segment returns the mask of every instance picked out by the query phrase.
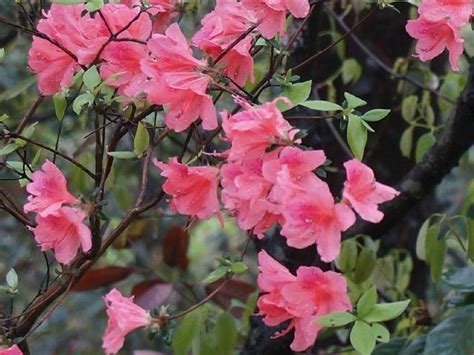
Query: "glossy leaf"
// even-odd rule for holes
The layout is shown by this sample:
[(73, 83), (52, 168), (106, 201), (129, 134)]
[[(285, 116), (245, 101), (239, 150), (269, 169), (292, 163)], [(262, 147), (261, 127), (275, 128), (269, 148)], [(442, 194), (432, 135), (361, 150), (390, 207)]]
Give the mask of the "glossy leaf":
[(402, 314), (407, 307), (411, 300), (402, 301), (389, 303), (376, 304), (368, 314), (364, 318), (365, 321), (370, 323), (381, 322), (391, 320), (396, 318)]
[(333, 312), (325, 316), (319, 317), (316, 319), (316, 323), (317, 323), (326, 327), (338, 327), (343, 326), (355, 321), (357, 319), (353, 314), (346, 312)]
[(309, 101), (305, 101), (299, 105), (306, 107), (310, 109), (321, 111), (342, 111), (343, 109), (340, 105), (328, 101), (318, 100), (313, 100)]
[(375, 122), (379, 121), (387, 117), (391, 110), (387, 109), (373, 109), (363, 114), (362, 118), (364, 121)]
[(374, 347), (375, 347), (376, 339), (372, 331), (371, 326), (366, 323), (362, 321), (357, 321), (351, 331), (350, 335), (350, 339), (351, 343), (355, 350), (364, 355), (369, 354), (373, 351)]

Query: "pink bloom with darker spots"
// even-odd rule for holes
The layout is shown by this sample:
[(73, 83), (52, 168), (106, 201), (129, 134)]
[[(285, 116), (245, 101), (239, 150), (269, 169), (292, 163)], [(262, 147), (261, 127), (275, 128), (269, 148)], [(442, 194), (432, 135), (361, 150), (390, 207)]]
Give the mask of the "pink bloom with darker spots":
[(231, 148), (228, 151), (228, 160), (232, 162), (240, 162), (262, 157), (266, 150), (274, 145), (287, 145), (293, 143), (299, 130), (290, 125), (283, 117), (280, 110), (276, 107), (278, 102), (290, 105), (288, 98), (279, 98), (259, 106), (254, 107), (247, 103), (239, 99), (235, 100), (245, 109), (243, 111), (231, 116), (225, 110), (221, 113), (223, 120), (222, 126), (227, 138), (232, 144)]
[(439, 56), (446, 48), (449, 53), (449, 60), (452, 70), (459, 71), (458, 62), (463, 52), (463, 48), (464, 40), (460, 37), (459, 28), (454, 27), (446, 18), (436, 20), (432, 20), (422, 15), (417, 20), (409, 20), (406, 26), (406, 30), (410, 36), (418, 40), (416, 47), (416, 55), (423, 61), (427, 61)]
[(376, 181), (372, 169), (356, 159), (354, 159), (344, 163), (348, 180), (344, 184), (344, 188), (343, 197), (358, 214), (365, 220), (374, 223), (380, 222), (383, 218), (383, 213), (378, 210), (378, 205), (384, 202), (389, 201), (399, 195), (399, 192), (392, 188)]
[(285, 34), (285, 28), (286, 12), (289, 11), (295, 18), (304, 18), (309, 12), (310, 6), (308, 0), (243, 0), (242, 2), (245, 7), (250, 10), (255, 11), (257, 19), (259, 23), (258, 29), (265, 38), (270, 39), (274, 37), (278, 32), (281, 36)]
[(167, 194), (173, 196), (169, 202), (171, 209), (185, 215), (196, 216), (201, 219), (209, 219), (214, 215), (219, 213), (219, 204), (217, 196), (218, 178), (219, 172), (218, 168), (205, 166), (188, 166), (179, 162), (176, 157), (170, 159), (168, 164), (162, 163), (155, 159), (154, 164), (162, 171), (161, 175), (167, 178), (163, 185), (163, 189)]
[(86, 252), (90, 250), (92, 245), (91, 238), (91, 231), (83, 222), (87, 215), (81, 210), (71, 207), (62, 207), (54, 212), (54, 214), (50, 214), (45, 217), (38, 215), (36, 217), (37, 226), (31, 229), (34, 235), (35, 239), (42, 251), (53, 250), (56, 259), (63, 264), (67, 264), (78, 254), (79, 250)]
[(285, 221), (282, 226), (281, 235), (286, 237), (288, 246), (296, 248), (305, 248), (313, 244), (317, 244), (317, 249), (323, 261), (331, 262), (340, 254), (341, 233), (355, 223), (355, 216), (352, 210), (344, 204), (335, 202), (327, 184), (314, 175), (308, 177), (296, 184), (286, 166), (278, 173), (277, 182), (283, 190), (287, 191), (282, 203), (281, 212)]
[(123, 296), (118, 290), (113, 289), (103, 298), (107, 308), (108, 322), (107, 327), (103, 336), (103, 347), (106, 354), (117, 354), (124, 344), (125, 336), (138, 328), (145, 327), (151, 324), (152, 319), (150, 313), (137, 305), (133, 303), (133, 297), (128, 298)]
[[(253, 13), (242, 6), (242, 3), (235, 1), (217, 1), (216, 8), (201, 20), (202, 27), (193, 37), (193, 41), (194, 45), (206, 52), (211, 58), (215, 59), (219, 57), (222, 53), (226, 52), (225, 56), (221, 58), (219, 63), (223, 66), (222, 73), (224, 74), (241, 86), (245, 85), (248, 80), (254, 82), (253, 65), (253, 58), (249, 52), (252, 45), (253, 35), (249, 33), (244, 37), (242, 37), (256, 22)], [(240, 43), (233, 43), (240, 38)]]
[(275, 326), (285, 321), (290, 320), (288, 328), (276, 337), (284, 335), (294, 329), (294, 339), (290, 346), (293, 351), (303, 351), (313, 346), (319, 332), (323, 327), (315, 322), (317, 318), (335, 311), (347, 311), (352, 309), (351, 303), (347, 293), (347, 285), (343, 276), (335, 272), (330, 271), (324, 272), (319, 268), (302, 266), (298, 268), (295, 276), (290, 273), (287, 268), (268, 255), (265, 251), (261, 251), (258, 255), (259, 274), (257, 282), (259, 287), (264, 294), (260, 296), (257, 302), (259, 313), (263, 318), (264, 323), (269, 326)]
[(185, 130), (201, 116), (203, 129), (211, 130), (217, 127), (217, 121), (215, 109), (212, 99), (207, 93), (210, 82), (210, 77), (201, 71), (207, 66), (203, 61), (194, 58), (190, 47), (177, 24), (172, 24), (166, 31), (165, 35), (155, 34), (148, 44), (152, 57), (141, 61), (142, 70), (150, 79), (145, 88), (149, 101), (167, 106), (167, 111), (164, 121), (167, 126), (178, 132)]
[(75, 204), (79, 201), (67, 190), (67, 183), (65, 177), (55, 164), (48, 160), (46, 160), (40, 170), (34, 172), (32, 176), (32, 182), (26, 185), (27, 192), (31, 195), (27, 197), (29, 202), (24, 205), (24, 209), (25, 213), (32, 212), (38, 213), (40, 216), (45, 217), (50, 214), (54, 214), (64, 204)]
[(446, 19), (454, 26), (461, 27), (468, 24), (473, 12), (471, 0), (422, 0), (418, 8), (418, 13), (428, 19), (434, 21)]

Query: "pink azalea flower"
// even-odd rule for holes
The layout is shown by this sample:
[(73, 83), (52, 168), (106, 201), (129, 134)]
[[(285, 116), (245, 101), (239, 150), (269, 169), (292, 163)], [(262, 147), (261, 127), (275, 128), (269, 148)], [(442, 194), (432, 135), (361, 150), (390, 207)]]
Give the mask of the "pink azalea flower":
[(176, 157), (170, 159), (168, 164), (162, 163), (155, 159), (154, 164), (163, 171), (161, 175), (167, 178), (163, 186), (163, 190), (172, 197), (170, 204), (171, 209), (185, 215), (196, 216), (201, 219), (207, 219), (219, 212), (219, 204), (217, 196), (218, 179), (219, 171), (217, 168), (204, 166), (192, 167), (179, 163)]
[(22, 355), (23, 353), (19, 348), (17, 345), (13, 345), (8, 348), (6, 348), (0, 349), (0, 355)]
[(150, 325), (152, 320), (150, 313), (133, 303), (133, 297), (128, 298), (121, 295), (120, 291), (113, 289), (103, 298), (107, 307), (108, 322), (106, 330), (103, 336), (103, 347), (107, 355), (108, 354), (116, 354), (123, 346), (126, 335), (136, 329)]
[(42, 251), (53, 249), (56, 259), (63, 264), (68, 264), (77, 254), (79, 249), (85, 252), (89, 251), (91, 247), (91, 234), (90, 230), (83, 222), (87, 215), (80, 210), (70, 207), (62, 207), (54, 213), (44, 217), (37, 215), (36, 218), (37, 226), (32, 230), (36, 240)]
[(287, 329), (276, 337), (281, 336), (295, 328), (294, 339), (291, 345), (291, 349), (298, 352), (303, 351), (313, 346), (322, 327), (314, 321), (318, 318), (335, 311), (347, 311), (352, 309), (351, 303), (347, 293), (347, 287), (346, 282), (342, 275), (331, 271), (324, 272), (316, 267), (299, 267), (296, 277), (264, 251), (258, 253), (259, 274), (257, 282), (261, 290), (265, 293), (259, 297), (257, 304), (259, 308), (259, 315), (264, 316), (263, 321), (267, 326), (275, 326), (284, 321), (291, 320)]
[(252, 160), (262, 156), (268, 148), (276, 144), (286, 145), (292, 144), (299, 130), (290, 125), (283, 117), (277, 106), (278, 101), (289, 103), (288, 99), (284, 98), (279, 98), (257, 107), (253, 107), (245, 102), (236, 100), (243, 106), (245, 110), (230, 117), (226, 110), (221, 113), (223, 120), (222, 127), (228, 140), (232, 142), (232, 146), (228, 152), (228, 160), (232, 162), (240, 162), (246, 160)]
[[(71, 85), (74, 73), (80, 68), (75, 59), (69, 54), (54, 44), (41, 38), (34, 36), (32, 46), (28, 55), (28, 65), (32, 71), (38, 75), (38, 88), (43, 95), (52, 95)], [(40, 20), (37, 27), (38, 31), (46, 35), (57, 42), (74, 55), (83, 45), (81, 34), (81, 14), (85, 7), (83, 4), (64, 6), (66, 5), (53, 4), (48, 12), (44, 14), (45, 18)]]
[(177, 8), (181, 1), (179, 0), (149, 0), (150, 7), (148, 10), (149, 13), (156, 17), (153, 23), (153, 33), (163, 33), (166, 28), (166, 26), (171, 20), (179, 15)]
[(462, 54), (464, 40), (460, 37), (459, 29), (454, 27), (448, 20), (444, 18), (439, 20), (433, 21), (423, 15), (415, 20), (409, 20), (406, 26), (406, 29), (410, 36), (418, 40), (416, 47), (416, 52), (421, 61), (427, 61), (432, 59), (439, 55), (446, 49), (449, 51), (449, 60), (452, 70), (456, 71), (459, 69), (457, 63)]
[[(120, 94), (132, 97), (136, 96), (143, 91), (143, 87), (146, 81), (146, 75), (142, 72), (140, 61), (148, 55), (148, 50), (145, 44), (130, 41), (111, 42), (102, 51), (101, 58), (106, 61), (101, 65), (100, 72), (101, 76), (110, 85), (118, 88)], [(135, 19), (139, 9), (131, 9), (123, 5), (110, 3), (105, 5), (101, 11), (109, 26), (114, 34), (119, 32)], [(126, 30), (121, 32), (118, 38), (135, 40), (145, 42), (151, 34), (152, 24), (148, 14), (144, 13)], [(98, 38), (97, 42), (101, 44), (110, 37), (110, 32), (107, 31), (102, 38)]]
[(26, 187), (29, 194), (28, 199), (29, 202), (24, 205), (24, 210), (26, 213), (31, 212), (35, 212), (44, 217), (50, 214), (54, 214), (64, 204), (75, 204), (79, 201), (74, 196), (69, 193), (66, 186), (67, 182), (64, 176), (54, 163), (53, 163), (46, 159), (40, 170), (34, 172), (32, 176), (32, 181)]
[(469, 23), (470, 18), (472, 14), (472, 0), (422, 0), (418, 8), (418, 13), (428, 19), (434, 21), (446, 19), (455, 27), (461, 27)]
[(221, 169), (221, 182), (222, 188), (221, 199), (225, 208), (235, 212), (239, 227), (245, 230), (249, 230), (253, 228), (253, 232), (260, 238), (263, 238), (263, 233), (274, 225), (280, 218), (280, 213), (275, 209), (275, 205), (267, 198), (272, 187), (272, 183), (265, 179), (262, 174), (262, 159), (258, 159), (251, 161), (247, 161), (243, 164), (228, 163), (223, 165)]
[(303, 18), (308, 14), (310, 6), (308, 0), (243, 0), (242, 2), (245, 7), (250, 10), (255, 11), (258, 20), (260, 24), (257, 28), (264, 37), (270, 39), (274, 37), (278, 33), (285, 35), (285, 29), (286, 11), (290, 11), (293, 16), (297, 18)]
[(399, 192), (392, 188), (383, 184), (376, 182), (373, 171), (367, 166), (358, 160), (354, 159), (344, 163), (347, 175), (347, 180), (344, 185), (344, 189), (343, 196), (357, 213), (365, 220), (374, 223), (380, 222), (384, 216), (382, 212), (378, 210), (378, 204), (391, 200), (400, 194)]
[(148, 43), (148, 47), (153, 57), (142, 61), (142, 70), (151, 79), (144, 89), (149, 100), (157, 104), (168, 105), (165, 121), (166, 125), (178, 132), (185, 130), (201, 116), (204, 129), (210, 130), (217, 127), (217, 121), (215, 109), (211, 97), (206, 93), (209, 85), (210, 79), (206, 74), (202, 73), (205, 63), (193, 57), (191, 49), (177, 24), (173, 24), (166, 31), (165, 35), (155, 34)]
[(336, 204), (327, 184), (314, 176), (306, 178), (303, 185), (295, 184), (290, 175), (288, 168), (284, 167), (277, 177), (277, 183), (289, 192), (282, 203), (281, 211), (285, 220), (282, 226), (281, 234), (287, 238), (287, 244), (292, 247), (303, 248), (315, 243), (322, 260), (326, 262), (331, 262), (338, 256), (340, 251), (341, 233), (355, 223), (355, 216), (351, 209), (344, 204)]
[(194, 45), (203, 50), (214, 59), (218, 58), (225, 50), (228, 53), (219, 61), (223, 66), (222, 73), (226, 75), (240, 85), (245, 85), (248, 79), (254, 82), (253, 69), (253, 58), (249, 52), (252, 44), (253, 36), (249, 34), (236, 45), (229, 50), (230, 46), (246, 32), (249, 30), (256, 21), (253, 17), (253, 13), (245, 9), (240, 2), (232, 1), (222, 1), (217, 1), (216, 8), (201, 20), (202, 28), (194, 35), (193, 40)]

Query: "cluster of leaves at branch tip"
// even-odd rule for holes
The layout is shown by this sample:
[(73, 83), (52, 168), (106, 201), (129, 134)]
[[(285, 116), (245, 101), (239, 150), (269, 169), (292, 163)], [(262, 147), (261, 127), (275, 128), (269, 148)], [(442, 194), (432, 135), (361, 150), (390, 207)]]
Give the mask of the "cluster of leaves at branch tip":
[(326, 327), (341, 327), (349, 324), (354, 323), (350, 333), (350, 341), (355, 350), (362, 354), (371, 354), (377, 342), (387, 343), (390, 339), (390, 334), (387, 328), (380, 323), (394, 319), (400, 316), (405, 310), (410, 302), (409, 300), (387, 303), (381, 303), (377, 304), (377, 289), (373, 286), (362, 294), (357, 303), (357, 312), (334, 312), (323, 317), (318, 318), (316, 322)]
[(223, 257), (218, 259), (220, 265), (207, 276), (203, 281), (204, 284), (209, 284), (222, 279), (226, 279), (230, 278), (234, 274), (241, 274), (245, 273), (248, 269), (247, 265), (243, 262), (239, 260), (232, 261), (228, 258)]
[(335, 117), (341, 119), (341, 128), (347, 124), (347, 141), (353, 154), (358, 159), (362, 161), (368, 137), (368, 132), (375, 132), (368, 122), (377, 122), (387, 117), (390, 112), (390, 109), (372, 109), (362, 114), (356, 109), (362, 106), (368, 105), (366, 101), (347, 92), (344, 93), (345, 100), (341, 105), (327, 101), (321, 100), (312, 100), (301, 103), (301, 105), (310, 109), (315, 110), (329, 112), (333, 113)]

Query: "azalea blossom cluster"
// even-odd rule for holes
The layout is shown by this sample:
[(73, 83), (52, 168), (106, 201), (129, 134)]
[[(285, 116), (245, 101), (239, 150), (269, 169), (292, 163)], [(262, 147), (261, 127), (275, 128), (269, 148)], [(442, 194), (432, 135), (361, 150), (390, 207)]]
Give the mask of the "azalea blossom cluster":
[(48, 160), (42, 165), (41, 170), (35, 171), (32, 175), (31, 181), (26, 187), (28, 194), (29, 192), (28, 201), (24, 206), (25, 213), (33, 212), (36, 213), (36, 226), (31, 229), (38, 244), (42, 251), (53, 250), (55, 257), (60, 263), (67, 264), (76, 256), (79, 250), (86, 252), (90, 250), (92, 245), (91, 238), (91, 231), (83, 222), (87, 216), (80, 205), (80, 201), (67, 190), (66, 181), (65, 177), (55, 164)]
[[(194, 34), (190, 45), (177, 23), (172, 23), (184, 6), (177, 0), (150, 0), (147, 5), (134, 0), (107, 4), (91, 15), (83, 4), (69, 5), (53, 4), (36, 28), (45, 36), (35, 36), (29, 55), (29, 66), (38, 76), (39, 91), (44, 95), (52, 95), (71, 86), (76, 73), (96, 65), (102, 79), (119, 93), (132, 99), (140, 98), (165, 107), (164, 125), (177, 132), (182, 132), (199, 120), (204, 130), (222, 128), (224, 141), (229, 144), (228, 150), (214, 154), (222, 162), (215, 166), (197, 166), (184, 163), (176, 156), (164, 162), (154, 158), (154, 163), (165, 179), (162, 188), (169, 197), (169, 207), (178, 213), (205, 220), (224, 212), (235, 217), (239, 227), (263, 238), (271, 228), (279, 225), (289, 247), (302, 248), (315, 244), (323, 262), (333, 262), (339, 254), (342, 233), (356, 222), (356, 213), (363, 219), (377, 224), (384, 217), (378, 205), (397, 196), (397, 191), (376, 181), (372, 169), (354, 158), (344, 164), (347, 178), (340, 198), (334, 197), (327, 184), (314, 171), (324, 166), (327, 159), (323, 150), (311, 150), (301, 145), (300, 131), (286, 120), (277, 106), (291, 104), (287, 98), (282, 97), (255, 107), (236, 95), (234, 99), (241, 111), (232, 114), (224, 110), (220, 113), (221, 126), (210, 90), (224, 87), (233, 93), (241, 92), (244, 85), (254, 80), (254, 65), (251, 51), (258, 34), (268, 39), (285, 34), (285, 22), (288, 12), (300, 19), (308, 14), (310, 6), (307, 0), (269, 0), (217, 1), (216, 8), (202, 19), (200, 29)], [(292, 350), (303, 351), (313, 344), (321, 327), (314, 322), (315, 318), (337, 310), (342, 311), (351, 309), (344, 277), (336, 272), (325, 272), (315, 267), (300, 267), (294, 275), (264, 252), (260, 252), (258, 285), (264, 294), (258, 300), (259, 312), (267, 325), (272, 326), (290, 320), (287, 332), (296, 329)], [(81, 251), (86, 252), (91, 249), (91, 230), (83, 223), (87, 216), (79, 200), (68, 191), (65, 177), (52, 162), (46, 161), (40, 170), (36, 171), (27, 187), (29, 196), (23, 210), (36, 213), (36, 226), (31, 229), (42, 251), (53, 249), (57, 261), (67, 264)], [(117, 353), (123, 345), (126, 334), (138, 328), (150, 326), (154, 321), (149, 312), (134, 304), (133, 299), (124, 297), (116, 289), (104, 296), (109, 320), (102, 344), (107, 354)], [(196, 48), (204, 53), (203, 58), (195, 58)]]
[(0, 348), (0, 355), (22, 355), (23, 353), (17, 345), (13, 345), (7, 348)]
[(452, 69), (455, 71), (459, 70), (458, 66), (458, 62), (464, 50), (464, 40), (460, 34), (460, 28), (468, 24), (473, 14), (473, 6), (471, 0), (421, 0), (418, 10), (419, 17), (415, 20), (409, 20), (406, 26), (407, 32), (414, 38), (418, 40), (416, 47), (417, 56), (423, 61), (427, 61), (439, 56), (446, 48), (449, 52), (449, 61)]

